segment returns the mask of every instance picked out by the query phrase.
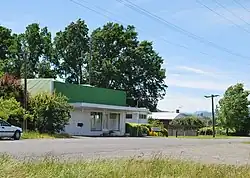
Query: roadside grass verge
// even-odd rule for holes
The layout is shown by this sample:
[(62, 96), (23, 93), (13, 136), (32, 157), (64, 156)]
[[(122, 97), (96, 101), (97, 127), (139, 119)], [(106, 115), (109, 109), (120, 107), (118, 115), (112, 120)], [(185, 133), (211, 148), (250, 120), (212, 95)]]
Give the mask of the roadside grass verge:
[[(189, 139), (187, 138), (193, 139), (224, 139), (237, 138), (236, 136), (232, 136), (220, 135), (216, 135), (215, 138), (212, 137), (214, 136), (210, 135), (200, 135), (198, 136), (178, 136), (177, 138), (185, 138)], [(175, 136), (169, 136), (169, 138), (175, 138), (177, 137)]]
[(246, 142), (241, 142), (245, 144), (250, 144), (250, 141), (244, 141)]
[(225, 177), (243, 178), (250, 177), (250, 166), (214, 165), (210, 165), (174, 160), (165, 158), (153, 157), (150, 159), (141, 159), (137, 158), (110, 160), (111, 159), (103, 160), (104, 159), (89, 161), (68, 162), (58, 161), (57, 159), (49, 158), (36, 162), (22, 162), (14, 160), (7, 156), (4, 155), (0, 157), (0, 167), (1, 177), (30, 178), (42, 178), (49, 177), (53, 178), (62, 177), (78, 178), (76, 177), (93, 178), (97, 177), (100, 178), (121, 178), (119, 177), (128, 178), (136, 178), (141, 177), (145, 178), (166, 177), (186, 177), (184, 178), (193, 177), (212, 177), (227, 178)]
[(54, 134), (40, 133), (38, 132), (30, 131), (28, 132), (24, 132), (22, 135), (21, 139), (48, 139), (63, 138), (73, 138), (68, 134)]

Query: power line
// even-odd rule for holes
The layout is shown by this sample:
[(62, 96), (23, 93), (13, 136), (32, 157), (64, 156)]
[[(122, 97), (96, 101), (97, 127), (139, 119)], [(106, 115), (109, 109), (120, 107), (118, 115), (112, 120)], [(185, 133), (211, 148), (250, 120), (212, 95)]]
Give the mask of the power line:
[(217, 12), (200, 1), (198, 0), (195, 1), (212, 12), (224, 19), (228, 21), (238, 28), (248, 33), (250, 33), (249, 31), (244, 28), (243, 28), (239, 25), (237, 24), (233, 21)]
[[(250, 25), (249, 23), (239, 16), (233, 12), (231, 11), (222, 4), (216, 0), (213, 0), (214, 2), (222, 8), (226, 10), (226, 11), (230, 13), (235, 17), (239, 19), (248, 25)], [(248, 33), (250, 33), (248, 30), (247, 29)]]
[(124, 0), (125, 1), (130, 4), (123, 3), (123, 0), (117, 0), (115, 0), (123, 4), (133, 10), (141, 14), (148, 16), (148, 17), (153, 19), (164, 24), (165, 25), (169, 28), (180, 33), (184, 34), (189, 37), (202, 43), (213, 47), (217, 49), (225, 52), (234, 56), (240, 57), (241, 58), (250, 59), (250, 57), (249, 56), (245, 56), (238, 53), (232, 51), (228, 49), (218, 45), (206, 39), (184, 29), (154, 14), (142, 8), (128, 0)]
[(88, 6), (83, 5), (83, 4), (78, 2), (74, 0), (68, 0), (71, 1), (73, 3), (78, 5), (84, 8), (96, 13), (102, 16), (104, 16), (109, 19), (112, 20), (110, 17), (97, 11), (93, 9), (88, 7)]
[(247, 8), (242, 4), (238, 1), (237, 0), (233, 0), (233, 1), (244, 9), (248, 12), (250, 12), (250, 10)]
[[(123, 24), (128, 25), (128, 23), (125, 23), (116, 19), (112, 18), (107, 15), (93, 9), (87, 6), (73, 0), (69, 0), (72, 2), (84, 8), (96, 13), (109, 19), (117, 22)], [(174, 46), (185, 49), (189, 51), (193, 50), (185, 45), (172, 42), (168, 40), (163, 37), (155, 37), (158, 38), (164, 42), (173, 46)], [(203, 55), (211, 57), (210, 59), (217, 60), (218, 60), (218, 57), (212, 55), (208, 53), (201, 51), (195, 51)], [(94, 7), (106, 12), (112, 15), (117, 15), (113, 13), (96, 5), (93, 5)], [(142, 29), (138, 28), (135, 28), (139, 31), (144, 32)], [(84, 0), (80, 0), (86, 3), (90, 3)], [(234, 62), (232, 61), (226, 61), (229, 62)]]
[[(99, 14), (100, 15), (104, 16), (109, 19), (113, 20), (122, 24), (128, 25), (128, 23), (125, 23), (116, 19), (110, 17), (91, 8), (80, 3), (73, 0), (70, 0), (70, 1), (87, 9)], [(171, 42), (171, 41), (164, 39), (166, 38), (160, 37), (156, 37), (162, 40), (166, 43), (171, 45), (174, 46), (188, 50), (192, 50), (190, 48), (184, 45)], [(95, 5), (93, 6), (112, 15), (116, 15), (115, 14), (105, 9)], [(212, 57), (208, 53), (200, 51), (197, 51), (198, 53), (208, 56)], [(137, 27), (136, 29), (139, 31), (144, 32), (143, 30)], [(79, 0), (84, 2), (86, 3), (90, 3), (84, 0)], [(213, 57), (214, 59), (214, 56)]]

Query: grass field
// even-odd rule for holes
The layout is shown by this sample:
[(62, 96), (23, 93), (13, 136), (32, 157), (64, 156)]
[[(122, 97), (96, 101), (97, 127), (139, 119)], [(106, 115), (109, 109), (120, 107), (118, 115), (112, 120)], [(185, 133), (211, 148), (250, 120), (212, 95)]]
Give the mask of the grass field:
[(210, 177), (227, 178), (225, 177), (243, 178), (250, 177), (250, 166), (244, 166), (241, 167), (221, 165), (206, 165), (189, 162), (183, 162), (175, 160), (166, 159), (162, 159), (158, 157), (152, 157), (151, 159), (143, 160), (138, 158), (119, 160), (98, 160), (92, 161), (70, 162), (59, 162), (54, 159), (48, 159), (38, 162), (18, 162), (9, 158), (8, 156), (0, 156), (0, 169), (1, 177), (30, 178), (55, 178), (59, 177), (76, 178), (76, 177), (93, 178), (97, 177), (100, 178), (142, 178), (184, 177), (186, 178), (191, 177)]
[[(186, 138), (199, 139), (224, 139), (235, 138), (237, 137), (222, 135), (216, 135), (215, 138), (212, 137), (214, 136), (210, 135), (201, 135), (197, 136), (179, 136), (176, 138)], [(177, 137), (175, 136), (169, 136), (169, 138), (175, 138)]]
[(49, 139), (58, 138), (71, 138), (71, 136), (67, 134), (51, 134), (41, 133), (43, 134), (36, 132), (25, 132), (22, 134), (22, 138), (20, 139), (41, 139), (48, 138), (46, 139), (51, 138)]

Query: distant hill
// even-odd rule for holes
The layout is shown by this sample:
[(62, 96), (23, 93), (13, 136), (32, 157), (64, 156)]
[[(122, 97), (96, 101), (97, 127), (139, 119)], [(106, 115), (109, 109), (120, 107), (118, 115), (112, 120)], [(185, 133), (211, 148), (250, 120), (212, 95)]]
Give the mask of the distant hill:
[(196, 116), (205, 117), (211, 117), (212, 115), (212, 113), (207, 111), (197, 111), (193, 114)]

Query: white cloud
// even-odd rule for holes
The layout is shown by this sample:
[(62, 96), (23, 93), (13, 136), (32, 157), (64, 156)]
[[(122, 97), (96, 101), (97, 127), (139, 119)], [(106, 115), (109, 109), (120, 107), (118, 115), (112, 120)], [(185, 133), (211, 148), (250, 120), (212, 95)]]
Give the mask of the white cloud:
[(186, 66), (177, 66), (178, 69), (184, 70), (196, 73), (201, 74), (206, 74), (208, 73), (200, 69), (190, 67)]
[(219, 77), (213, 72), (209, 72), (202, 69), (194, 68), (195, 67), (183, 66), (178, 66), (175, 68), (182, 71), (186, 71), (198, 74), (209, 76), (214, 77)]
[(166, 79), (167, 86), (168, 85), (170, 88), (171, 86), (178, 87), (190, 88), (197, 89), (214, 90), (219, 91), (223, 91), (229, 87), (231, 85), (236, 83), (225, 83), (217, 81), (212, 80), (205, 80), (199, 79), (201, 80), (190, 79), (188, 80), (184, 78), (180, 77), (170, 77), (170, 75), (168, 79)]

